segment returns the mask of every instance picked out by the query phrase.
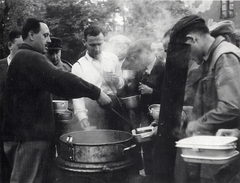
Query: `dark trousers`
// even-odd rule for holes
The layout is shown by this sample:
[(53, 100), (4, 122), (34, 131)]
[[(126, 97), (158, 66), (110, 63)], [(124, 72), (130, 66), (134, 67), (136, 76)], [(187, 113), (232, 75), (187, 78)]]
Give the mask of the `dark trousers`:
[(9, 183), (10, 181), (11, 168), (6, 156), (3, 150), (3, 144), (1, 141), (0, 148), (0, 183)]
[(150, 175), (152, 172), (153, 155), (153, 151), (154, 141), (149, 141), (151, 142), (142, 143), (141, 146), (142, 144), (143, 154), (143, 158), (144, 170), (146, 175)]
[(52, 143), (47, 141), (30, 141), (28, 142), (4, 142), (4, 150), (7, 157), (11, 165), (12, 169), (10, 181), (12, 183), (43, 183), (47, 182), (46, 178), (48, 177), (48, 173), (47, 175), (49, 169), (52, 164), (52, 161), (48, 159), (51, 154), (52, 146), (51, 148)]

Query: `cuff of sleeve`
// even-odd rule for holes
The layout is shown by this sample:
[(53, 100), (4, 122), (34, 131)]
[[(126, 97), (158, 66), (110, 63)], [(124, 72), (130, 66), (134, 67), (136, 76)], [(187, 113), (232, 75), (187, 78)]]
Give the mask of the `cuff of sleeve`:
[(119, 77), (119, 82), (116, 86), (117, 89), (119, 89), (123, 88), (124, 84), (124, 79), (121, 77)]
[(74, 114), (77, 116), (77, 117), (79, 121), (80, 121), (85, 118), (88, 119), (87, 113), (86, 115), (87, 110), (85, 111), (80, 111)]

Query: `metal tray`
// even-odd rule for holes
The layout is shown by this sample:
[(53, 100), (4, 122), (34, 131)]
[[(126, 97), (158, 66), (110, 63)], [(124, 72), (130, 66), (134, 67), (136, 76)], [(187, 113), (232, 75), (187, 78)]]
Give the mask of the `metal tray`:
[(183, 157), (184, 161), (193, 163), (208, 164), (226, 164), (239, 158), (239, 153), (238, 151), (234, 151), (236, 152), (231, 155), (232, 156), (219, 158), (209, 157), (203, 157), (191, 156), (183, 155), (184, 154), (180, 155)]

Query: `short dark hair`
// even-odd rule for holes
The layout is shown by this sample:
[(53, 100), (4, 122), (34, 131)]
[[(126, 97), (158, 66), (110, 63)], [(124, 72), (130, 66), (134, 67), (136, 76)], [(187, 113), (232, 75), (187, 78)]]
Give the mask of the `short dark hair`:
[(9, 35), (8, 33), (8, 38), (9, 42), (14, 43), (14, 39), (17, 38), (21, 37), (22, 34), (21, 31), (17, 30), (12, 30), (14, 31), (10, 31)]
[(87, 40), (87, 36), (98, 36), (101, 32), (104, 36), (105, 33), (102, 27), (97, 24), (93, 24), (91, 25), (84, 30), (84, 39)]
[(45, 23), (43, 20), (41, 20), (34, 18), (28, 18), (25, 23), (22, 29), (22, 37), (24, 41), (28, 36), (29, 31), (31, 31), (31, 29), (34, 33), (38, 33), (40, 30), (40, 22)]

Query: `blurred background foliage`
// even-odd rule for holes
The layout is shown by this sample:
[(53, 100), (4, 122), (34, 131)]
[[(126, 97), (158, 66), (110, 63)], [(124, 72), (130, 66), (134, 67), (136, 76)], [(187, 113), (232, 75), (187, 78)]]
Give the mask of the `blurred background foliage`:
[(113, 35), (120, 34), (128, 36), (133, 40), (147, 37), (156, 40), (160, 40), (165, 32), (182, 16), (190, 13), (190, 12), (181, 0), (170, 1), (154, 0), (0, 0), (0, 17), (1, 21), (0, 32), (0, 58), (6, 57), (8, 53), (6, 46), (9, 31), (17, 29), (21, 30), (23, 24), (26, 19), (30, 17), (35, 17), (46, 21), (50, 29), (52, 36), (60, 37), (62, 39), (63, 45), (62, 57), (72, 63), (76, 62), (84, 53), (85, 50), (83, 42), (83, 30), (90, 24), (96, 22), (105, 28), (106, 32), (106, 39)]

